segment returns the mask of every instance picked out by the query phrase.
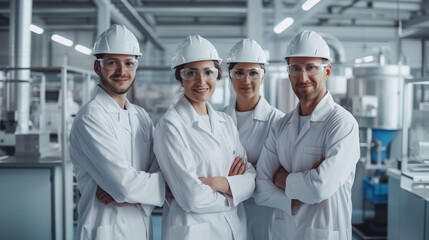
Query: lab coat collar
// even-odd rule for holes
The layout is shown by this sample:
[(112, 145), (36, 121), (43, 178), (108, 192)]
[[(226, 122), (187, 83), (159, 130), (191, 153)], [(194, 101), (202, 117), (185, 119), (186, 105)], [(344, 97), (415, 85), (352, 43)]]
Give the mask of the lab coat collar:
[[(268, 121), (271, 107), (265, 98), (261, 96), (252, 114), (252, 118), (256, 120), (263, 121)], [(237, 105), (236, 99), (233, 104), (229, 105), (224, 111), (233, 118), (235, 124), (237, 124), (236, 111), (236, 103)]]
[[(310, 122), (325, 121), (334, 107), (335, 103), (329, 91), (327, 93), (317, 105), (311, 114), (310, 121), (306, 122), (306, 123), (301, 129), (295, 128), (293, 132), (292, 133), (296, 140), (295, 144), (296, 143), (305, 135), (310, 128)], [(299, 126), (300, 107), (298, 102), (297, 106), (294, 111), (291, 120), (291, 124), (294, 124), (295, 126)]]
[[(99, 86), (97, 87), (95, 95), (94, 100), (98, 102), (106, 112), (114, 113), (118, 113), (122, 110), (121, 109), (117, 102)], [(137, 112), (134, 106), (130, 103), (128, 99), (126, 99), (125, 105), (127, 110), (131, 113), (137, 113)]]
[[(175, 106), (175, 108), (186, 124), (193, 124), (194, 122), (198, 122), (198, 115), (189, 101), (183, 94)], [(206, 103), (211, 123), (218, 122), (222, 122), (226, 121), (224, 117), (219, 114), (218, 112), (213, 109), (209, 103)]]
[(311, 117), (310, 121), (325, 121), (331, 112), (335, 105), (335, 103), (329, 91), (327, 93), (316, 106), (311, 115)]
[(253, 118), (260, 121), (268, 121), (271, 107), (270, 105), (265, 98), (261, 96), (254, 110), (254, 116)]

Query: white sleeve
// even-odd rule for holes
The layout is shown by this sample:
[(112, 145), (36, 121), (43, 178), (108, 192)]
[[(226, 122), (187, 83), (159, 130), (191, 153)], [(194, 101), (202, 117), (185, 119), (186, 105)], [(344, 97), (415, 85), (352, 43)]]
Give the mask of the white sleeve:
[(252, 195), (254, 191), (255, 187), (255, 180), (256, 172), (252, 164), (247, 161), (247, 156), (244, 148), (240, 142), (239, 138), (238, 131), (236, 131), (235, 138), (235, 142), (237, 142), (239, 147), (237, 156), (244, 156), (246, 165), (245, 173), (241, 175), (229, 176), (226, 177), (231, 189), (232, 195), (232, 200), (231, 205), (236, 206), (243, 201), (249, 199)]
[(221, 193), (213, 191), (210, 186), (203, 184), (199, 179), (196, 172), (196, 164), (190, 149), (188, 149), (180, 133), (172, 123), (166, 121), (160, 120), (156, 126), (154, 138), (154, 150), (160, 166), (165, 178), (176, 201), (185, 211), (189, 212), (202, 213), (219, 212), (231, 209), (226, 197)]
[(165, 193), (165, 183), (160, 172), (150, 173), (139, 171), (132, 167), (130, 162), (125, 159), (124, 149), (120, 148), (119, 140), (111, 133), (109, 125), (103, 116), (97, 117), (92, 115), (76, 119), (71, 132), (70, 139), (70, 153), (73, 163), (78, 165), (87, 171), (97, 184), (118, 202), (138, 203), (159, 206), (163, 205)]
[(292, 199), (287, 196), (283, 190), (279, 188), (273, 183), (273, 179), (274, 175), (279, 168), (282, 167), (278, 158), (276, 145), (278, 141), (277, 136), (278, 129), (275, 127), (280, 125), (276, 123), (271, 129), (263, 148), (257, 164), (256, 189), (254, 197), (257, 204), (271, 207), (276, 208), (283, 210), (286, 214), (292, 215), (291, 203)]
[(299, 200), (305, 203), (311, 204), (318, 203), (332, 196), (347, 180), (354, 172), (356, 164), (360, 157), (359, 134), (358, 124), (353, 120), (343, 118), (332, 125), (326, 138), (326, 159), (322, 162), (318, 168), (305, 171), (292, 173), (287, 177), (286, 184), (286, 195), (290, 198)]
[[(151, 144), (150, 149), (150, 155), (149, 159), (150, 163), (148, 173), (157, 174), (161, 175), (163, 179), (163, 181), (159, 183), (163, 185), (161, 187), (160, 185), (160, 190), (159, 194), (162, 194), (164, 191), (164, 197), (166, 196), (165, 193), (166, 192), (165, 188), (165, 182), (163, 177), (153, 149), (154, 141), (153, 137), (154, 133), (154, 127), (152, 122), (150, 118), (147, 116), (148, 123), (150, 127), (150, 140)], [(146, 215), (146, 216), (150, 216), (152, 212), (155, 207), (154, 205), (142, 204), (141, 203), (142, 208), (143, 208)]]

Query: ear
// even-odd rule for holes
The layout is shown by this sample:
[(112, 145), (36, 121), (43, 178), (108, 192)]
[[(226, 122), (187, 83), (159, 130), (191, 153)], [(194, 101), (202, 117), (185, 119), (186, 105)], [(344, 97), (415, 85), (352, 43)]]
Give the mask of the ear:
[(93, 64), (94, 72), (99, 76), (101, 75), (101, 71), (99, 62), (96, 60), (94, 60), (94, 66)]
[(265, 78), (265, 73), (263, 77), (261, 80), (261, 86), (264, 82)]
[(329, 64), (326, 68), (326, 72), (325, 79), (328, 79), (331, 74), (332, 67), (333, 66)]

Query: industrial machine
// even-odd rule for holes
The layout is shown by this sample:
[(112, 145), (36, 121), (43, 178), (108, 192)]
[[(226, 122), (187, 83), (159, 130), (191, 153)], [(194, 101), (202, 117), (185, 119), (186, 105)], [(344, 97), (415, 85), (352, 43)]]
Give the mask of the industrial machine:
[[(395, 136), (398, 130), (402, 129), (402, 117), (403, 87), (404, 79), (411, 78), (409, 66), (387, 65), (373, 65), (369, 66), (358, 66), (352, 69), (354, 77), (348, 81), (347, 90), (348, 99), (351, 99), (350, 111), (357, 120), (361, 129), (364, 131), (366, 141), (362, 144), (362, 150), (363, 159), (366, 163), (368, 168), (376, 169), (380, 169), (389, 155), (387, 150), (389, 145)], [(373, 162), (376, 166), (370, 166)]]
[[(388, 190), (386, 172), (387, 167), (397, 164), (397, 159), (390, 157), (391, 150), (390, 147), (392, 140), (396, 137), (401, 135), (397, 133), (402, 129), (403, 89), (404, 81), (411, 78), (409, 66), (393, 65), (384, 65), (383, 63), (374, 65), (364, 65), (353, 67), (353, 78), (348, 80), (347, 89), (348, 106), (350, 111), (358, 122), (360, 128), (361, 150), (361, 159), (358, 165), (355, 182), (355, 186), (358, 187), (358, 191), (362, 191), (362, 215), (363, 223), (354, 225), (354, 231), (364, 238), (369, 236), (376, 237), (382, 237), (376, 239), (384, 239), (387, 235), (387, 208)], [(365, 212), (368, 208), (374, 210), (374, 216), (371, 218), (365, 218)]]

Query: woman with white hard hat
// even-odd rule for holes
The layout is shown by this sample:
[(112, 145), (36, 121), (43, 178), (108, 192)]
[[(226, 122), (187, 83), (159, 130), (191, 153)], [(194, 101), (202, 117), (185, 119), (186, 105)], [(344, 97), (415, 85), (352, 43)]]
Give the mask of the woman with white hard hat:
[[(243, 39), (235, 44), (230, 51), (227, 59), (229, 76), (236, 94), (236, 100), (224, 110), (228, 114), (233, 118), (239, 132), (240, 140), (244, 147), (248, 156), (248, 160), (256, 169), (258, 159), (265, 141), (268, 135), (269, 129), (273, 123), (284, 116), (282, 112), (271, 106), (264, 97), (260, 95), (260, 89), (265, 79), (267, 61), (263, 50), (259, 44), (254, 40), (248, 39)], [(251, 240), (266, 239), (274, 239), (271, 227), (273, 220), (274, 209), (268, 207), (256, 205), (254, 199), (252, 197), (244, 203), (247, 219), (247, 239)]]
[(115, 240), (119, 239), (134, 240), (152, 239), (151, 232), (151, 213), (155, 206), (162, 206), (165, 198), (165, 184), (153, 151), (153, 136), (154, 126), (148, 114), (144, 109), (129, 102), (126, 97), (126, 93), (135, 80), (137, 65), (137, 57), (141, 55), (138, 42), (133, 33), (122, 25), (113, 25), (99, 36), (96, 40), (93, 53), (96, 58), (94, 62), (94, 70), (99, 77), (100, 82), (96, 90), (94, 98), (79, 111), (74, 120), (70, 135), (70, 155), (81, 196), (78, 207), (79, 216), (76, 239), (81, 240)]
[(163, 239), (203, 239), (226, 240), (231, 239), (246, 240), (246, 219), (244, 209), (241, 203), (252, 195), (254, 188), (255, 170), (247, 160), (246, 153), (240, 142), (238, 132), (231, 117), (224, 113), (215, 111), (208, 102), (215, 89), (217, 80), (221, 78), (221, 69), (219, 65), (221, 61), (215, 48), (208, 40), (197, 35), (187, 37), (179, 46), (172, 60), (172, 68), (175, 72), (175, 76), (184, 89), (184, 94), (175, 105), (159, 121), (156, 127), (154, 138), (154, 150), (164, 176), (173, 196), (164, 206), (163, 215)]

